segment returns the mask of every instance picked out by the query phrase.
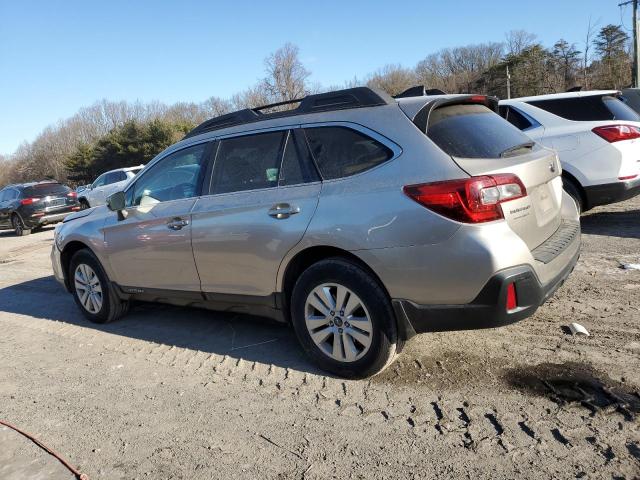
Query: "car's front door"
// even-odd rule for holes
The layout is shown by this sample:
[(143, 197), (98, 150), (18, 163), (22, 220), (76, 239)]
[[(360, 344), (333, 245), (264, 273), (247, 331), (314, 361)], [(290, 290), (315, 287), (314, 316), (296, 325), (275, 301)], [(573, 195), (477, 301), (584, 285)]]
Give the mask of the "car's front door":
[(215, 160), (209, 194), (198, 199), (193, 211), (193, 243), (194, 255), (200, 276), (203, 292), (215, 300), (218, 294), (230, 294), (262, 297), (267, 301), (275, 290), (277, 271), (285, 254), (300, 241), (316, 209), (321, 188), (321, 183), (303, 138), (285, 130), (223, 139), (219, 143)]
[(127, 188), (125, 218), (120, 220), (116, 213), (106, 221), (104, 235), (108, 251), (108, 258), (118, 284), (133, 291), (165, 290), (170, 291), (200, 292), (200, 282), (191, 247), (191, 211), (201, 190), (210, 148), (209, 143), (201, 143), (169, 154), (154, 165)]

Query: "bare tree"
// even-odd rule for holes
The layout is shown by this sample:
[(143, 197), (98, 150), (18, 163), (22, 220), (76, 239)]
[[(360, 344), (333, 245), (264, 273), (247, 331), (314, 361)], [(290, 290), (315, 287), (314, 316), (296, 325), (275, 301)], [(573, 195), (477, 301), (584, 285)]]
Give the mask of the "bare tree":
[(600, 19), (594, 23), (592, 23), (592, 19), (590, 15), (586, 33), (585, 38), (584, 45), (582, 66), (583, 80), (584, 84), (583, 87), (588, 90), (590, 88), (590, 84), (588, 70), (591, 58), (589, 53), (592, 42), (598, 25), (600, 21)]
[(381, 89), (391, 95), (396, 95), (409, 88), (416, 85), (417, 81), (415, 73), (411, 70), (396, 64), (397, 65), (387, 65), (370, 75), (367, 81), (368, 86)]
[(262, 86), (267, 96), (274, 102), (278, 102), (292, 100), (304, 97), (308, 93), (307, 84), (307, 80), (310, 74), (299, 59), (299, 48), (291, 43), (287, 43), (268, 57), (265, 61), (265, 65), (266, 77), (263, 79)]
[(507, 54), (512, 55), (520, 55), (523, 51), (536, 43), (537, 35), (520, 29), (521, 30), (511, 30), (505, 35), (506, 39)]

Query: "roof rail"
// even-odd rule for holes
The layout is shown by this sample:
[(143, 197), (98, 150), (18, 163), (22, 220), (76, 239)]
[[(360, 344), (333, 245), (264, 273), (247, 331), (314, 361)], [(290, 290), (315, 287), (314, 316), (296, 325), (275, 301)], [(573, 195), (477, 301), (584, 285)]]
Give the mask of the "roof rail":
[[(348, 89), (310, 95), (303, 98), (270, 104), (254, 108), (241, 110), (216, 117), (202, 123), (189, 132), (184, 138), (188, 138), (196, 135), (237, 125), (275, 118), (318, 112), (386, 105), (394, 103), (392, 98), (384, 92), (368, 87), (357, 87)], [(288, 110), (266, 113), (262, 111), (285, 105), (295, 104), (299, 103), (298, 107)]]
[(394, 96), (394, 98), (403, 98), (421, 96), (441, 95), (445, 95), (447, 93), (439, 89), (426, 89), (426, 87), (422, 85), (418, 85), (407, 89), (399, 94)]

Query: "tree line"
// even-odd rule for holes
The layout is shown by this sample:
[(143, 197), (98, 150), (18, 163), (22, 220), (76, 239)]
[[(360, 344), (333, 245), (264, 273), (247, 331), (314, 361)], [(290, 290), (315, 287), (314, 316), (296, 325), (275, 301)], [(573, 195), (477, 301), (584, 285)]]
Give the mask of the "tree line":
[(235, 110), (300, 98), (310, 93), (341, 88), (368, 85), (395, 95), (412, 86), (423, 85), (450, 93), (480, 93), (505, 98), (507, 94), (507, 69), (510, 75), (511, 97), (560, 92), (578, 86), (588, 89), (617, 89), (630, 85), (632, 60), (628, 34), (618, 25), (607, 25), (598, 29), (590, 23), (581, 46), (560, 39), (550, 47), (543, 46), (534, 34), (521, 30), (508, 31), (503, 42), (483, 43), (444, 49), (430, 54), (411, 68), (400, 65), (387, 65), (361, 79), (355, 77), (341, 85), (324, 88), (309, 81), (310, 73), (300, 59), (297, 46), (287, 43), (264, 60), (264, 77), (254, 85), (228, 99), (212, 97), (201, 103), (181, 102), (171, 105), (158, 102), (116, 102), (105, 100), (81, 109), (73, 116), (47, 127), (31, 142), (24, 142), (12, 155), (0, 155), (0, 187), (5, 184), (50, 178), (73, 184), (87, 183), (106, 170), (145, 163), (202, 121)]

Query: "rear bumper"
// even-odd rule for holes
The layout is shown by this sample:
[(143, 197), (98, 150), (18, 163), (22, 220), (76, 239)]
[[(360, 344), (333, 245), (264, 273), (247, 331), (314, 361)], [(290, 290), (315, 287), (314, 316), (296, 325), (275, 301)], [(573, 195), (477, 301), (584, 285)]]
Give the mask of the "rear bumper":
[(31, 228), (39, 226), (57, 223), (63, 221), (65, 217), (76, 211), (69, 208), (62, 212), (48, 213), (43, 216), (37, 217), (28, 217), (23, 220), (26, 226)]
[(585, 195), (588, 207), (591, 208), (602, 205), (623, 201), (640, 194), (640, 177), (633, 180), (584, 187)]
[[(572, 272), (579, 258), (579, 248), (557, 275), (545, 284), (541, 284), (532, 267), (528, 265), (517, 266), (505, 269), (495, 274), (471, 303), (459, 305), (419, 305), (408, 300), (397, 299), (392, 302), (398, 323), (400, 337), (407, 339), (418, 333), (443, 331), (468, 330), (500, 327), (522, 320), (534, 314), (538, 307), (550, 298)], [(515, 282), (518, 307), (512, 311), (506, 311), (507, 286)]]

